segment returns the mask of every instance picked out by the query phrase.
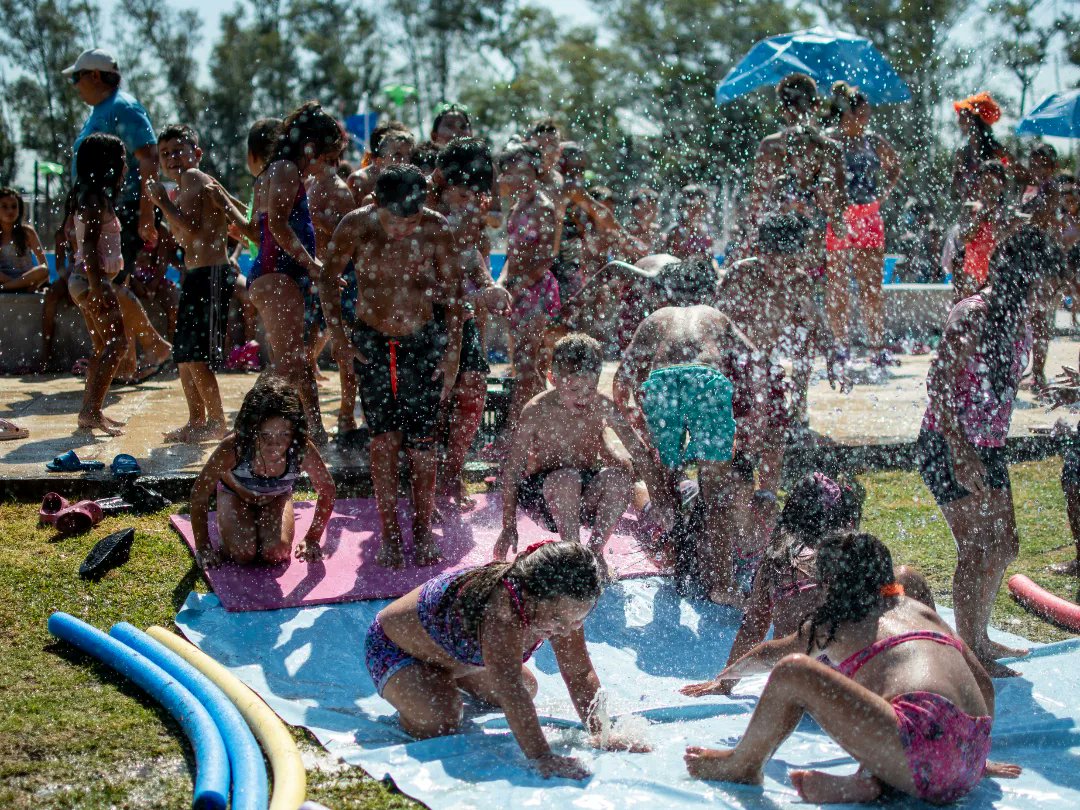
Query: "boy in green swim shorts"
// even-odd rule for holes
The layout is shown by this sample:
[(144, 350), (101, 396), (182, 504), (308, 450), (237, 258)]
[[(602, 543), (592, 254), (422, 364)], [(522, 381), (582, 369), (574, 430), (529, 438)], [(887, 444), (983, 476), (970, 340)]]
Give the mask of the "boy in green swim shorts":
[(717, 275), (710, 261), (689, 259), (668, 275), (664, 293), (667, 304), (640, 323), (619, 367), (614, 384), (615, 404), (652, 452), (652, 458), (661, 468), (665, 485), (649, 492), (654, 504), (664, 515), (674, 508), (676, 477), (682, 466), (695, 461), (705, 515), (704, 536), (697, 541), (698, 565), (708, 597), (718, 603), (739, 603), (741, 599), (733, 585), (731, 536), (724, 529), (731, 507), (731, 464), (736, 448), (752, 455), (761, 440), (763, 408), (741, 408), (742, 417), (737, 425), (733, 402), (755, 402), (768, 383), (763, 360), (748, 339), (719, 310), (696, 303), (714, 296)]

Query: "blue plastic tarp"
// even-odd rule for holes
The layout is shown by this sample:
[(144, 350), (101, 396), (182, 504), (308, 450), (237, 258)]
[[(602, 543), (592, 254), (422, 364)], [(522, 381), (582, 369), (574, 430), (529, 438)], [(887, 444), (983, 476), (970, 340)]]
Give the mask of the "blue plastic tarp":
[(1045, 98), (1020, 121), (1016, 129), (1016, 133), (1071, 138), (1080, 138), (1080, 89), (1053, 93)]
[(868, 39), (850, 34), (831, 31), (819, 27), (772, 37), (757, 43), (743, 59), (733, 68), (716, 88), (716, 103), (722, 105), (764, 86), (773, 86), (786, 76), (796, 72), (811, 75), (824, 91), (835, 81), (842, 80), (859, 87), (874, 105), (904, 102), (911, 98), (910, 90), (886, 59)]

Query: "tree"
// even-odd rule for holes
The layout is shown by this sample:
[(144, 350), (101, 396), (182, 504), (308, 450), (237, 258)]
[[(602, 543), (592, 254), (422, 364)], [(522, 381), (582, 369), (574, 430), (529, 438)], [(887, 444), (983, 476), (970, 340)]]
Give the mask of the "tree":
[[(0, 185), (9, 186), (14, 182), (17, 166), (16, 160), (17, 156), (17, 148), (14, 134), (9, 123), (9, 116), (5, 104), (0, 102)], [(0, 83), (0, 90), (6, 90), (2, 83)]]
[(1019, 115), (1025, 114), (1029, 93), (1038, 73), (1046, 62), (1052, 41), (1063, 26), (1063, 21), (1055, 20), (1040, 22), (1041, 10), (1045, 7), (1043, 0), (994, 0), (987, 9), (988, 16), (995, 24), (994, 29), (1002, 32), (991, 40), (994, 55), (1016, 78), (1020, 86)]

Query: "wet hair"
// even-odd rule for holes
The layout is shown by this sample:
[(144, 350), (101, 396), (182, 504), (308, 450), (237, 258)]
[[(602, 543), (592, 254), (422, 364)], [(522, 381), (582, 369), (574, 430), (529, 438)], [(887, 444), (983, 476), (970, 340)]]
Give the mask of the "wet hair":
[(18, 256), (26, 256), (28, 250), (26, 230), (24, 222), (25, 210), (25, 202), (22, 196), (16, 189), (9, 187), (0, 187), (0, 199), (11, 197), (17, 201), (17, 216), (12, 226), (12, 241)]
[(380, 208), (385, 208), (395, 215), (401, 217), (412, 217), (421, 211), (426, 200), (428, 191), (428, 181), (420, 169), (412, 165), (406, 164), (390, 166), (380, 172), (375, 184), (375, 195), (376, 205)]
[(80, 145), (75, 157), (77, 198), (80, 203), (89, 195), (94, 194), (99, 195), (115, 207), (123, 181), (123, 175), (126, 158), (126, 150), (124, 144), (117, 136), (100, 132), (90, 134)]
[[(886, 545), (869, 533), (845, 532), (832, 534), (819, 546), (816, 557), (817, 577), (824, 592), (823, 598), (817, 609), (807, 616), (799, 632), (801, 637), (806, 622), (809, 621), (807, 655), (816, 647), (822, 649), (835, 637), (836, 629), (842, 624), (860, 621), (882, 604), (881, 587), (894, 583), (895, 577), (891, 555)], [(817, 641), (821, 629), (828, 631), (824, 641)]]
[(628, 200), (631, 206), (635, 206), (645, 202), (657, 203), (659, 200), (659, 195), (657, 191), (647, 186), (640, 186), (631, 192)]
[(778, 102), (785, 111), (796, 113), (807, 113), (813, 110), (817, 100), (817, 85), (814, 79), (804, 73), (793, 73), (783, 78), (777, 85), (776, 90)]
[(715, 295), (718, 281), (717, 271), (710, 257), (702, 255), (664, 265), (660, 270), (657, 278), (662, 298), (670, 306), (692, 306), (712, 302)]
[(590, 336), (582, 333), (571, 333), (558, 340), (554, 345), (551, 364), (553, 373), (558, 376), (585, 373), (598, 375), (602, 372), (603, 362), (603, 352), (599, 342)]
[(388, 138), (406, 140), (410, 143), (410, 147), (415, 144), (415, 139), (410, 129), (403, 122), (391, 120), (374, 128), (370, 134), (368, 148), (371, 155), (377, 156), (382, 145)]
[(1028, 316), (1028, 297), (1031, 287), (1040, 281), (1061, 275), (1063, 271), (1064, 255), (1060, 247), (1040, 229), (1025, 224), (997, 247), (990, 259), (988, 282), (991, 292), (987, 298), (988, 312), (978, 343), (978, 350), (985, 359), (991, 388), (997, 397), (1011, 396), (1010, 389), (1015, 381), (1011, 379), (1015, 352), (1015, 341)]
[(558, 163), (558, 168), (561, 173), (565, 174), (569, 173), (568, 166), (572, 163), (576, 164), (573, 171), (586, 171), (588, 164), (588, 154), (584, 147), (579, 143), (575, 141), (565, 141), (560, 144), (560, 153)]
[(420, 169), (425, 175), (429, 175), (436, 169), (438, 157), (441, 151), (440, 147), (432, 141), (428, 140), (415, 145), (411, 152), (410, 159), (410, 163)]
[(472, 126), (471, 118), (467, 109), (463, 106), (456, 103), (450, 103), (442, 106), (434, 118), (431, 129), (432, 139), (438, 130), (444, 118), (455, 115), (464, 119), (467, 127), (471, 130)]
[(999, 141), (994, 137), (991, 125), (986, 123), (977, 115), (969, 111), (964, 111), (970, 126), (976, 130), (976, 148), (973, 157), (975, 162), (980, 163), (984, 161), (997, 160), (1003, 149)]
[(349, 176), (351, 176), (355, 170), (352, 164), (348, 161), (340, 160), (336, 168), (336, 174), (343, 180), (347, 180)]
[(281, 119), (267, 117), (256, 120), (250, 127), (247, 138), (247, 150), (249, 154), (264, 163), (269, 164), (280, 135), (282, 126)]
[(524, 136), (527, 139), (532, 138), (538, 135), (546, 135), (548, 134), (561, 135), (561, 129), (558, 123), (554, 117), (548, 116), (533, 121), (525, 131)]
[(760, 250), (764, 253), (774, 253), (792, 255), (802, 251), (806, 243), (806, 232), (809, 226), (809, 221), (804, 216), (794, 213), (787, 213), (768, 216), (758, 227), (758, 243)]
[(466, 187), (477, 193), (490, 193), (494, 186), (494, 166), (490, 148), (482, 139), (461, 137), (452, 140), (439, 152), (437, 165), (447, 185)]
[(860, 89), (843, 81), (837, 81), (833, 83), (827, 109), (826, 120), (827, 125), (837, 125), (845, 113), (853, 112), (869, 104), (869, 99)]
[(857, 529), (861, 522), (863, 505), (865, 500), (865, 490), (858, 482), (842, 475), (833, 480), (819, 471), (807, 475), (794, 484), (789, 492), (773, 533), (774, 539), (786, 538), (784, 545), (793, 548), (794, 554), (784, 554), (791, 560), (802, 548), (815, 548), (829, 534), (836, 531)]
[(198, 136), (194, 129), (190, 126), (185, 124), (171, 124), (162, 129), (158, 136), (158, 144), (170, 140), (175, 140), (193, 147), (198, 148), (199, 144)]
[(602, 579), (595, 556), (583, 544), (568, 542), (549, 542), (521, 553), (513, 562), (494, 562), (474, 569), (455, 579), (441, 598), (438, 609), (440, 613), (451, 610), (461, 618), (464, 632), (471, 637), (479, 637), (488, 603), (500, 582), (507, 580), (529, 598), (538, 601), (553, 600), (563, 597), (583, 602), (596, 602), (603, 590)]
[(288, 115), (282, 123), (278, 142), (275, 147), (272, 160), (286, 160), (298, 163), (305, 155), (305, 146), (312, 144), (314, 151), (309, 157), (313, 158), (332, 153), (340, 153), (347, 142), (347, 138), (339, 122), (332, 116), (316, 101), (307, 101)]
[(1002, 183), (1006, 183), (1008, 179), (1008, 175), (1005, 167), (999, 160), (993, 159), (982, 161), (977, 168), (977, 175), (992, 175)]
[(1051, 144), (1043, 143), (1039, 143), (1032, 148), (1029, 154), (1029, 161), (1032, 159), (1041, 159), (1051, 164), (1056, 165), (1058, 158), (1057, 150)]
[(308, 430), (302, 403), (296, 389), (279, 376), (266, 376), (259, 379), (246, 395), (235, 420), (235, 450), (238, 461), (251, 460), (255, 456), (259, 428), (267, 419), (281, 417), (291, 423), (293, 428), (293, 439), (287, 451), (289, 465), (298, 468), (302, 465), (307, 446)]
[(539, 149), (533, 146), (516, 141), (511, 141), (498, 157), (498, 165), (500, 173), (506, 172), (510, 166), (520, 164), (526, 165), (538, 174), (541, 170), (541, 155)]

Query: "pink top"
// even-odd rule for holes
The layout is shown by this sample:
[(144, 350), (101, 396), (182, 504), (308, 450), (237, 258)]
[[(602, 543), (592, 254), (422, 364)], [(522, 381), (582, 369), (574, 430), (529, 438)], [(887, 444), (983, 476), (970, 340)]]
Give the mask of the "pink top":
[[(1025, 325), (1023, 338), (1015, 341), (1008, 388), (1000, 398), (994, 393), (988, 377), (986, 359), (980, 352), (974, 351), (958, 374), (953, 385), (953, 400), (944, 404), (955, 410), (966, 437), (975, 447), (1004, 447), (1010, 424), (1015, 398), (1032, 343), (1032, 334), (1030, 326)], [(957, 321), (975, 312), (985, 315), (987, 305), (981, 295), (977, 294), (959, 302), (951, 311), (945, 327), (946, 332)], [(922, 428), (931, 431), (939, 431), (933, 411), (928, 407), (924, 414)], [(941, 392), (927, 391), (931, 399), (941, 396)]]
[[(121, 225), (118, 218), (113, 214), (103, 221), (98, 244), (98, 251), (102, 272), (109, 279), (113, 278), (123, 270), (124, 264), (121, 248)], [(86, 272), (83, 249), (86, 227), (85, 223), (77, 213), (74, 218), (75, 222), (75, 236), (76, 246), (74, 272), (84, 276)]]

